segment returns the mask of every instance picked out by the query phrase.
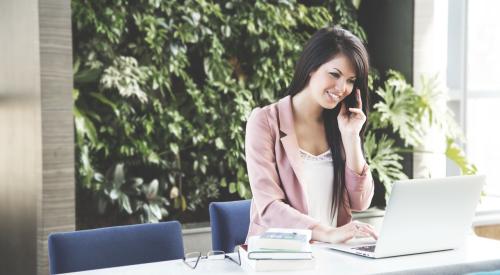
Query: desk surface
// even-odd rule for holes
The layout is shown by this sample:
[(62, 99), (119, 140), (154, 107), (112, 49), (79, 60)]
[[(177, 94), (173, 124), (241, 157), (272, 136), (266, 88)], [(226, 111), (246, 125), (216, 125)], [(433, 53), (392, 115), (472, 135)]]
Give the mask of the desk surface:
[(313, 247), (314, 255), (317, 260), (315, 269), (307, 271), (261, 272), (251, 272), (228, 260), (201, 260), (197, 268), (193, 270), (186, 266), (181, 260), (177, 260), (94, 270), (66, 274), (83, 275), (138, 274), (158, 275), (201, 274), (293, 274), (315, 275), (331, 273), (340, 274), (367, 274), (388, 273), (392, 272), (406, 274), (460, 274), (473, 271), (500, 269), (500, 241), (469, 236), (461, 249), (381, 259), (371, 259), (319, 247)]

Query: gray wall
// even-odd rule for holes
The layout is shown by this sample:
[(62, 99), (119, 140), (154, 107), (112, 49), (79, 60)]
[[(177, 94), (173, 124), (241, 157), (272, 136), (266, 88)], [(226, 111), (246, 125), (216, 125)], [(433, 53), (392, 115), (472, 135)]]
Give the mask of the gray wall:
[(206, 253), (212, 249), (211, 236), (211, 227), (199, 227), (201, 228), (183, 229), (182, 231), (183, 235), (184, 251), (186, 253), (193, 252), (197, 252)]
[(371, 0), (369, 1), (362, 1), (359, 12), (359, 22), (366, 32), (368, 41), (368, 46), (371, 64), (381, 72), (391, 69), (397, 70), (401, 72), (409, 83), (413, 83), (413, 66), (414, 12), (414, 0)]
[(29, 1), (25, 0), (1, 0), (0, 5), (0, 248), (1, 274), (48, 274), (47, 238), (48, 232), (74, 230), (74, 157), (72, 107), (72, 66), (70, 1), (54, 0)]
[[(370, 62), (372, 67), (377, 69), (379, 73), (383, 73), (389, 69), (393, 69), (401, 72), (409, 83), (413, 83), (413, 56), (414, 26), (414, 0), (371, 0), (367, 1), (362, 1), (359, 10), (359, 22), (367, 34), (367, 46), (370, 56)], [(375, 194), (372, 202), (372, 206), (385, 207), (385, 187), (380, 183), (376, 181), (375, 190)], [(403, 155), (403, 170), (411, 179), (413, 176), (413, 154), (409, 153)], [(402, 141), (397, 139), (397, 145), (403, 145)], [(377, 96), (372, 96), (373, 103), (377, 100)], [(380, 75), (383, 81), (386, 75)]]

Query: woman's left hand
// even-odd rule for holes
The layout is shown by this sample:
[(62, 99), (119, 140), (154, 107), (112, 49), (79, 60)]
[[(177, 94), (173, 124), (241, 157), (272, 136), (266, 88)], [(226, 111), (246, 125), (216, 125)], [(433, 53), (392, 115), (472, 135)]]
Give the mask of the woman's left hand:
[(358, 136), (363, 126), (366, 121), (366, 116), (362, 110), (362, 102), (360, 93), (360, 89), (356, 89), (357, 108), (347, 108), (344, 100), (341, 103), (341, 109), (337, 118), (338, 122), (339, 129), (342, 135), (347, 135), (354, 136), (352, 135)]

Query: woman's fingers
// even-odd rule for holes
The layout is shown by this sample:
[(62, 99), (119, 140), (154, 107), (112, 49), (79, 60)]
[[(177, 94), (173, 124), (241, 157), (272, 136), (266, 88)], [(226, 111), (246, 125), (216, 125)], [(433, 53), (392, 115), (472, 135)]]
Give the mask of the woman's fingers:
[(364, 115), (363, 111), (361, 109), (357, 108), (349, 108), (349, 110), (350, 112), (362, 115)]
[(371, 228), (366, 226), (363, 226), (359, 228), (359, 231), (363, 233), (365, 237), (372, 237), (376, 240), (378, 239), (378, 235), (375, 231), (375, 230)]
[(375, 230), (374, 227), (369, 224), (364, 223), (356, 221), (352, 222), (338, 228), (334, 228), (331, 232), (331, 236), (329, 242), (334, 243), (340, 243), (345, 242), (357, 237), (373, 237), (374, 239), (378, 239), (378, 235)]
[(365, 115), (361, 109), (355, 108), (349, 108), (349, 110), (350, 112), (355, 114), (358, 118), (363, 119), (365, 119), (366, 116)]
[(373, 237), (374, 239), (378, 239), (378, 235), (375, 230), (374, 227), (369, 224), (357, 222), (353, 222), (355, 229), (355, 237)]

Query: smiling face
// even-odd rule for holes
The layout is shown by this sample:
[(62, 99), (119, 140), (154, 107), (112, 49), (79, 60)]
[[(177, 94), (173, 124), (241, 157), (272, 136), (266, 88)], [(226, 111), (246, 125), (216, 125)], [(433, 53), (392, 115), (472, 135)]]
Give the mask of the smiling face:
[(355, 68), (349, 58), (343, 54), (337, 54), (334, 58), (323, 64), (315, 71), (310, 74), (310, 78), (306, 89), (317, 103), (326, 109), (333, 109), (349, 95), (353, 92), (354, 84), (356, 80), (356, 73)]

